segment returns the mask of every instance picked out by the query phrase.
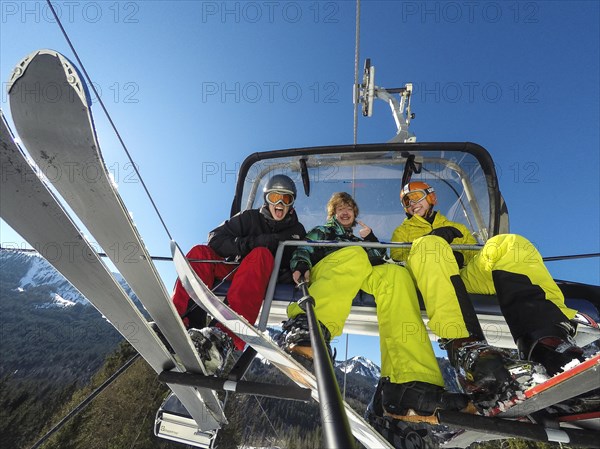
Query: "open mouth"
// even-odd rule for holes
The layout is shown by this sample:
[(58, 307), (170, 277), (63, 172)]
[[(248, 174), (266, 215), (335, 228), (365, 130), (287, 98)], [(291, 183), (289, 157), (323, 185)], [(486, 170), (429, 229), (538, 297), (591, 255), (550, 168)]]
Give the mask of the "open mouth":
[(279, 219), (283, 218), (285, 214), (285, 210), (284, 208), (279, 206), (275, 206), (274, 211), (274, 218), (279, 218)]

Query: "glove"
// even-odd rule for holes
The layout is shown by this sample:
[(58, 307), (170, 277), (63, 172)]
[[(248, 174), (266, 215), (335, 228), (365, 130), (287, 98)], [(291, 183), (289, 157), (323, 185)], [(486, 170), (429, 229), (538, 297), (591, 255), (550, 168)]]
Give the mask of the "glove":
[(464, 255), (461, 253), (457, 251), (453, 251), (453, 254), (459, 268), (463, 268), (464, 266)]
[(260, 234), (254, 238), (254, 247), (265, 247), (269, 249), (274, 254), (278, 245), (279, 239), (277, 234)]
[(301, 279), (304, 279), (305, 275), (306, 272), (311, 270), (310, 269), (309, 265), (305, 262), (301, 261), (297, 263), (296, 267), (292, 270), (293, 272), (298, 271), (301, 273)]
[(450, 226), (446, 226), (444, 227), (436, 228), (429, 234), (441, 237), (446, 240), (450, 245), (454, 239), (457, 238), (463, 237), (463, 235), (457, 228)]

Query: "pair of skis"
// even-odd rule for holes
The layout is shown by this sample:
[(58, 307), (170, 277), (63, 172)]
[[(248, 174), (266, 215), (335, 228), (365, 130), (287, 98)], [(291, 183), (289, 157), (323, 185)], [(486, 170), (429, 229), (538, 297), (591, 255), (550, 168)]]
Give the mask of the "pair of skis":
[[(110, 181), (100, 155), (90, 110), (89, 94), (75, 67), (63, 56), (53, 51), (41, 50), (30, 54), (16, 66), (8, 86), (12, 116), (21, 140), (38, 166), (48, 166), (63, 175), (54, 178), (54, 185), (104, 249), (116, 244), (136, 248), (133, 257), (121, 259), (115, 251), (111, 259), (151, 314), (171, 345), (178, 348), (177, 358), (171, 355), (133, 303), (116, 282), (112, 275), (55, 197), (40, 178), (41, 174), (33, 168), (22, 151), (15, 143), (4, 117), (2, 121), (2, 218), (43, 254), (46, 248), (58, 248), (59, 256), (49, 258), (49, 262), (85, 296), (138, 351), (158, 373), (167, 368), (204, 374), (204, 369), (131, 220)], [(210, 390), (177, 387), (173, 389), (202, 430), (214, 430), (227, 422), (216, 394)], [(91, 164), (103, 174), (90, 184), (83, 176)]]
[[(35, 247), (43, 248), (52, 241), (73, 256), (50, 261), (131, 343), (157, 372), (175, 370), (198, 374), (207, 374), (120, 196), (112, 184), (100, 152), (90, 108), (91, 102), (87, 88), (76, 67), (64, 56), (52, 50), (41, 50), (31, 53), (16, 66), (8, 86), (12, 117), (19, 135), (29, 154), (38, 165), (47, 167), (58, 173), (70, 173), (52, 179), (53, 185), (103, 249), (127, 245), (135, 251), (126, 259), (121, 259), (115, 251), (109, 256), (154, 320), (176, 355), (170, 353), (131, 301), (123, 291), (57, 200), (11, 138), (7, 125), (3, 121), (2, 166), (10, 168), (10, 175), (2, 178), (2, 218)], [(173, 242), (172, 249), (178, 273), (193, 298), (218, 320), (233, 331), (298, 384), (311, 389), (313, 398), (318, 399), (316, 378), (312, 374), (246, 321), (226, 306), (197, 278), (177, 245)], [(196, 422), (201, 431), (219, 429), (226, 421), (221, 405), (214, 391), (206, 388), (169, 384)], [(354, 436), (368, 448), (391, 448), (390, 444), (364, 421), (354, 410), (344, 403)], [(91, 166), (98, 174), (91, 183), (85, 172)]]

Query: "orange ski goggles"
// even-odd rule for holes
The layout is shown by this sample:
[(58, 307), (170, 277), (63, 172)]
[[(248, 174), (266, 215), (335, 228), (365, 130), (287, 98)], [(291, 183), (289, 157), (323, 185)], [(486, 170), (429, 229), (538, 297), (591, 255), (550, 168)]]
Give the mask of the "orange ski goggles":
[(293, 205), (295, 200), (294, 196), (289, 193), (285, 193), (277, 191), (271, 191), (267, 193), (266, 198), (267, 203), (272, 205), (276, 205), (280, 203), (285, 206), (289, 207)]
[(411, 204), (415, 204), (421, 201), (427, 197), (428, 193), (424, 190), (414, 190), (405, 194), (402, 199), (402, 202), (405, 207), (409, 207)]

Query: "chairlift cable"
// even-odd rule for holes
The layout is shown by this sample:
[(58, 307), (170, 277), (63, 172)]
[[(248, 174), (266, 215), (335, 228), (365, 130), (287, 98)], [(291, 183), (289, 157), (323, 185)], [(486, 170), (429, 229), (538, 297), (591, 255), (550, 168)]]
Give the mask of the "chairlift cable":
[[(360, 0), (356, 0), (356, 7), (355, 30), (355, 45), (354, 84), (353, 88), (356, 90), (358, 85), (359, 63), (359, 54), (360, 32)], [(358, 124), (358, 93), (355, 91), (354, 112), (353, 139), (354, 146), (357, 144)], [(352, 196), (356, 197), (356, 168), (353, 164), (352, 169)]]
[[(359, 82), (358, 78), (359, 76), (359, 54), (360, 32), (360, 0), (356, 0), (356, 8), (355, 31), (355, 50), (354, 73), (354, 88), (356, 89)], [(356, 98), (354, 102), (354, 114), (353, 137), (353, 142), (355, 146), (357, 144), (358, 122), (358, 98)]]
[(267, 420), (277, 439), (280, 440), (280, 439), (279, 435), (268, 416), (260, 401), (256, 395), (253, 395), (253, 396), (256, 400), (263, 414)]
[(125, 372), (141, 354), (136, 353), (122, 366), (107, 379), (66, 415), (51, 429), (34, 444), (30, 449), (37, 449), (50, 437), (64, 426), (69, 421), (81, 412), (91, 403), (93, 399), (105, 389), (124, 372)]
[[(600, 252), (596, 253), (589, 253), (577, 254), (554, 256), (547, 256), (542, 258), (544, 262), (589, 258), (600, 257)], [(38, 251), (33, 248), (9, 248), (0, 246), (0, 250), (20, 252), (37, 253)], [(187, 259), (191, 262), (201, 262), (205, 263), (209, 262), (236, 265), (236, 262), (200, 260), (196, 259)], [(172, 261), (172, 257), (162, 256), (151, 256), (151, 259), (157, 261)], [(109, 257), (104, 253), (97, 253), (101, 257)], [(216, 289), (220, 284), (215, 287)]]
[(82, 62), (58, 16), (50, 0), (46, 0), (47, 3), (53, 15), (76, 59), (90, 87), (96, 96), (97, 99), (111, 125), (135, 172), (163, 227), (170, 240), (173, 240), (172, 236), (149, 191), (129, 151), (116, 126), (103, 101), (86, 70)]
[(558, 261), (576, 259), (589, 258), (600, 257), (600, 253), (588, 253), (586, 254), (579, 254), (569, 255), (555, 256), (543, 257), (543, 261), (545, 262), (554, 261)]

